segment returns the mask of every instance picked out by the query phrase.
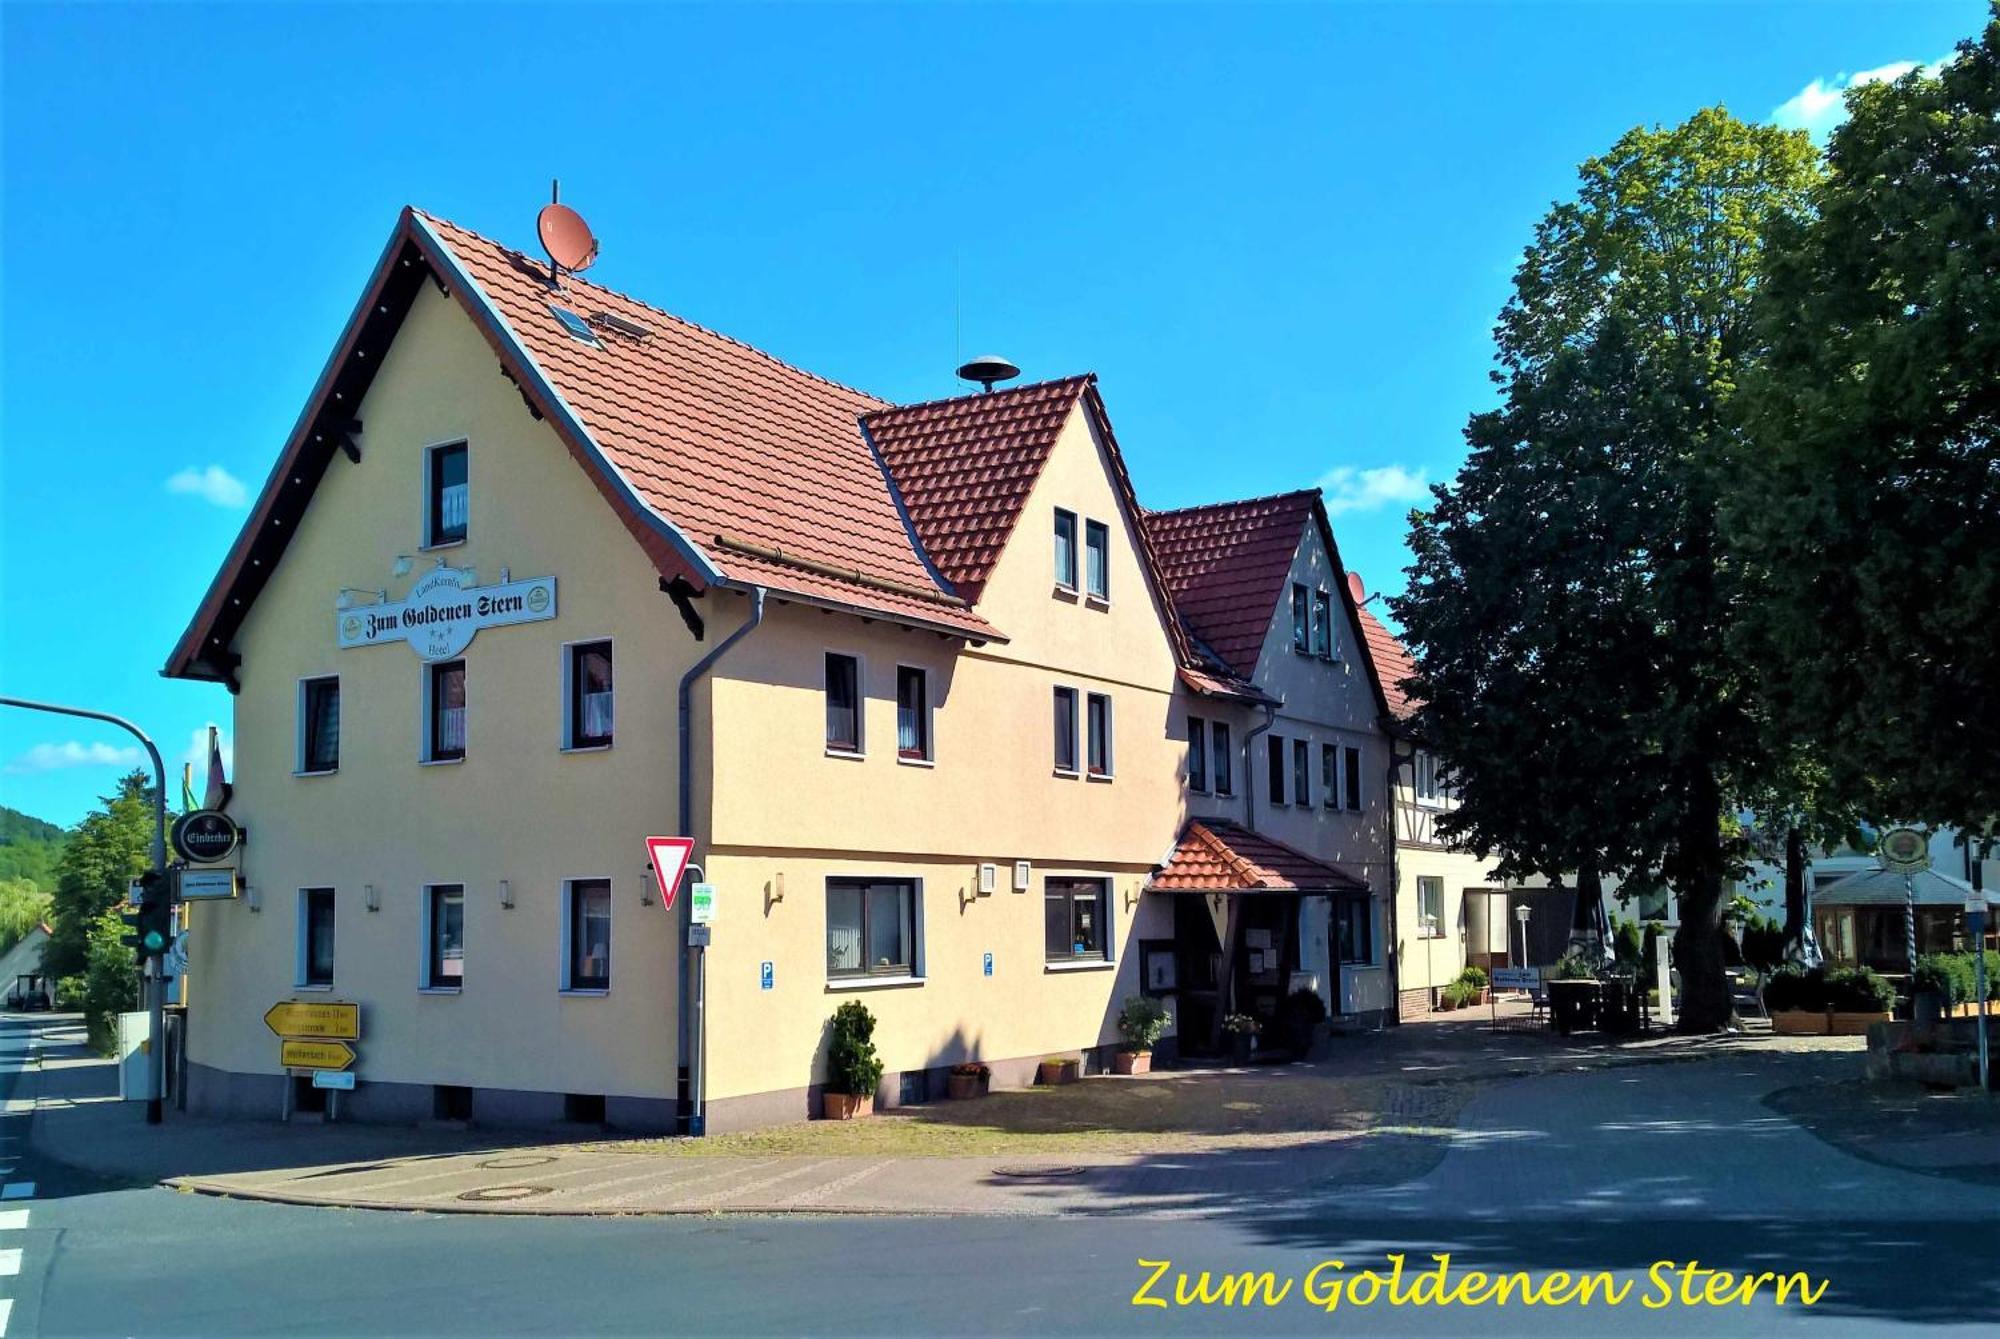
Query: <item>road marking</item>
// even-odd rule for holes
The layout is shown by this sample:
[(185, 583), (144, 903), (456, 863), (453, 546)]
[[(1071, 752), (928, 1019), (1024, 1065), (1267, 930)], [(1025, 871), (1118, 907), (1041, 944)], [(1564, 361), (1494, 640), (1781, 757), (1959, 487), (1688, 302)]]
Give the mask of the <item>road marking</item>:
[(0, 1339), (4, 1339), (11, 1314), (13, 1303), (12, 1299), (0, 1299)]
[(37, 1183), (30, 1181), (25, 1182), (9, 1182), (0, 1187), (0, 1200), (30, 1199), (34, 1197)]
[(16, 1276), (20, 1273), (22, 1260), (22, 1250), (18, 1248), (0, 1249), (0, 1277), (7, 1277)]
[(0, 1231), (22, 1229), (28, 1227), (30, 1210), (24, 1208), (0, 1211)]

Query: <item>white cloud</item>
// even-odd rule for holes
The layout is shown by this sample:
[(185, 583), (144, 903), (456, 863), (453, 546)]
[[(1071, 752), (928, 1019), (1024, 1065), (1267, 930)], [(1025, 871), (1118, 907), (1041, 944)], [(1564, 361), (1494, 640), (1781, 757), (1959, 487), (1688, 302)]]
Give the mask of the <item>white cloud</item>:
[[(1803, 128), (1816, 140), (1823, 140), (1846, 116), (1844, 94), (1848, 89), (1871, 83), (1895, 80), (1920, 67), (1920, 62), (1903, 60), (1850, 74), (1844, 72), (1829, 79), (1815, 78), (1797, 94), (1774, 109), (1769, 119), (1782, 128)], [(1948, 57), (1921, 65), (1926, 74), (1936, 74)]]
[(87, 744), (74, 741), (37, 744), (7, 764), (4, 770), (11, 774), (32, 774), (86, 766), (112, 766), (126, 768), (146, 765), (146, 755), (138, 745), (116, 746), (100, 742)]
[(227, 509), (239, 509), (247, 504), (248, 494), (245, 484), (218, 465), (210, 465), (202, 469), (186, 468), (172, 475), (165, 483), (170, 493), (198, 496), (215, 505)]
[(1320, 487), (1325, 491), (1327, 511), (1334, 516), (1351, 511), (1374, 510), (1390, 503), (1419, 501), (1427, 495), (1428, 489), (1424, 469), (1410, 470), (1396, 465), (1364, 469), (1346, 466), (1334, 468), (1320, 480)]

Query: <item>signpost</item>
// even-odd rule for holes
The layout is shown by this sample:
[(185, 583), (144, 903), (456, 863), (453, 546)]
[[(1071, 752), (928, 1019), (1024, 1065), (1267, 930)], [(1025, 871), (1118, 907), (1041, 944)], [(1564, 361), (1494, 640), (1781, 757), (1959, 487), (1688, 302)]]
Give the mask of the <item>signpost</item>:
[(184, 901), (232, 899), (237, 896), (236, 871), (228, 868), (206, 869), (179, 868), (174, 871), (175, 893), (179, 900)]
[(219, 810), (190, 810), (176, 820), (168, 838), (174, 850), (183, 860), (200, 864), (213, 864), (226, 859), (236, 851), (242, 840), (242, 832), (233, 819)]
[(274, 1005), (263, 1015), (263, 1020), (273, 1033), (283, 1038), (302, 1038), (356, 1041), (360, 1036), (358, 1003), (350, 1002), (285, 1001)]
[(318, 1070), (347, 1070), (354, 1064), (356, 1057), (353, 1047), (345, 1041), (281, 1039), (281, 1064), (287, 1068)]
[(1986, 922), (1989, 908), (1983, 887), (1975, 887), (1965, 906), (1974, 958), (1977, 1007), (1977, 1053), (1979, 1084), (1982, 1092), (1989, 1090), (1989, 1050), (1988, 1035), (1986, 955), (1984, 947)]
[(692, 857), (693, 843), (690, 838), (655, 836), (646, 838), (647, 852), (660, 892), (664, 909), (671, 911), (675, 905), (678, 892)]
[(715, 904), (715, 885), (705, 882), (695, 882), (690, 889), (690, 919), (693, 924), (706, 925), (713, 923)]
[(1541, 981), (1541, 969), (1533, 967), (1494, 968), (1491, 975), (1491, 987), (1496, 994), (1504, 991), (1533, 993), (1540, 989)]
[(356, 1077), (351, 1070), (318, 1070), (313, 1073), (312, 1079), (314, 1088), (326, 1090), (351, 1091), (356, 1087)]
[(1878, 841), (1878, 858), (1884, 869), (1902, 875), (1905, 887), (1906, 951), (1908, 970), (1914, 975), (1917, 963), (1916, 906), (1914, 892), (1914, 874), (1930, 869), (1931, 860), (1928, 836), (1920, 828), (1901, 826), (1884, 830)]

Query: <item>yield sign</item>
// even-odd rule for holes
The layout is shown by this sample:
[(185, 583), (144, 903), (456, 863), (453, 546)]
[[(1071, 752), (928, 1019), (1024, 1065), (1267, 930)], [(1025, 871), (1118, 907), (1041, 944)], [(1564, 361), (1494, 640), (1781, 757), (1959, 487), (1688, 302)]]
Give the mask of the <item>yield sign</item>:
[(669, 910), (673, 908), (683, 875), (691, 859), (693, 844), (692, 839), (681, 837), (649, 837), (645, 840), (649, 856), (661, 893), (664, 908)]

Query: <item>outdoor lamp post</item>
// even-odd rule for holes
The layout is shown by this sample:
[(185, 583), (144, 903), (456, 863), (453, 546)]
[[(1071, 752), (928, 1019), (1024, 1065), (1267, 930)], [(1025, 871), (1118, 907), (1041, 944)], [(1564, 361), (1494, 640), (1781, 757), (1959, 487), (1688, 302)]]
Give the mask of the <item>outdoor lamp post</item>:
[(1531, 908), (1525, 903), (1516, 908), (1515, 914), (1520, 927), (1520, 962), (1516, 965), (1525, 969), (1528, 965), (1527, 928), (1531, 913)]

